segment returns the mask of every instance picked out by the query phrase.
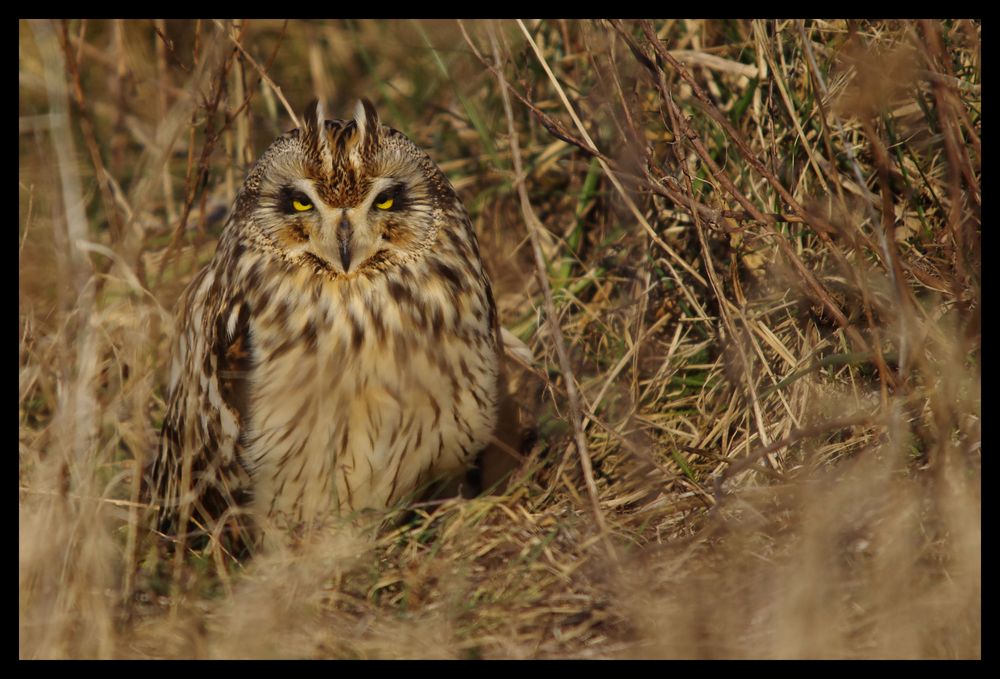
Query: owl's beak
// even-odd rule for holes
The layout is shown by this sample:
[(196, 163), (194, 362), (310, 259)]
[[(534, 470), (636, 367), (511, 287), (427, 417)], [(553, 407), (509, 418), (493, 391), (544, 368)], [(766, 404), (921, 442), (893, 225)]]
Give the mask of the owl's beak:
[(337, 236), (341, 261), (345, 273), (349, 273), (352, 253), (351, 248), (352, 227), (346, 213), (342, 217), (337, 229)]

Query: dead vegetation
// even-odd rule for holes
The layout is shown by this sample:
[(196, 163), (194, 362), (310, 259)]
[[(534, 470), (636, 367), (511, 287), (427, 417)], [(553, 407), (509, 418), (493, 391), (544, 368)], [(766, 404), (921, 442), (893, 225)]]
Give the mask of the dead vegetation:
[[(260, 22), (30, 21), (19, 25), (19, 657), (848, 658), (973, 658), (981, 656), (981, 142), (980, 23), (971, 21)], [(503, 494), (426, 505), (401, 524), (373, 514), (331, 530), (294, 553), (274, 553), (233, 568), (213, 549), (191, 554), (172, 590), (146, 530), (135, 471), (156, 444), (174, 300), (208, 257), (249, 163), (309, 100), (316, 95), (343, 116), (361, 94), (375, 100), (385, 121), (420, 143), (449, 174), (473, 215), (507, 329), (530, 347), (532, 361), (509, 357), (524, 420), (527, 458)]]

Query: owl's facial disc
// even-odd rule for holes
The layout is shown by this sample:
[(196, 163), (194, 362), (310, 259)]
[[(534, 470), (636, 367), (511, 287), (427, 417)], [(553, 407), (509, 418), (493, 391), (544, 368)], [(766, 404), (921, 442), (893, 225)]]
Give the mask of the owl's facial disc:
[(340, 208), (335, 229), (327, 229), (319, 245), (326, 250), (329, 257), (332, 244), (329, 236), (335, 232), (337, 257), (343, 273), (350, 274), (363, 267), (380, 253), (388, 249), (390, 236), (389, 227), (393, 221), (406, 207), (406, 194), (403, 184), (390, 178), (380, 178), (374, 181), (361, 204), (351, 208)]
[(299, 181), (282, 189), (277, 205), (284, 215), (286, 248), (294, 241), (290, 249), (298, 252), (304, 263), (349, 275), (375, 262), (387, 259), (393, 250), (405, 244), (406, 230), (403, 218), (407, 213), (410, 202), (406, 183), (398, 179), (382, 177), (372, 181), (358, 204), (351, 206), (335, 206), (319, 197), (324, 193), (306, 181)]
[(351, 121), (326, 121), (318, 106), (306, 113), (304, 126), (288, 135), (269, 166), (270, 170), (264, 177), (259, 225), (272, 237), (286, 260), (329, 273), (351, 276), (363, 270), (381, 270), (409, 260), (431, 247), (438, 230), (437, 195), (427, 176), (433, 175), (429, 160), (399, 132), (382, 126), (371, 102), (361, 100)]

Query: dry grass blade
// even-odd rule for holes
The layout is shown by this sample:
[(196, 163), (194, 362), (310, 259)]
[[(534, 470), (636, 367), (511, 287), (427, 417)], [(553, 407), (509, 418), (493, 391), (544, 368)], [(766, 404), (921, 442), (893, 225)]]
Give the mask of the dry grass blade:
[[(704, 285), (705, 281), (697, 271), (692, 268), (688, 262), (678, 256), (671, 247), (662, 241), (636, 206), (616, 175), (601, 157), (597, 157), (604, 171), (612, 182), (631, 212), (653, 241), (658, 245), (679, 265), (700, 283)], [(521, 20), (517, 20), (518, 25), (526, 37), (565, 107), (583, 137), (591, 148), (597, 148), (577, 116), (564, 91), (558, 80), (552, 72), (542, 54)]]
[(296, 128), (301, 126), (298, 118), (294, 110), (288, 102), (281, 89), (268, 75), (265, 69), (260, 66), (246, 50), (241, 43), (239, 37), (230, 32), (228, 28), (219, 20), (215, 20), (215, 23), (218, 27), (233, 43), (247, 60), (260, 75), (263, 80), (279, 99), (284, 107), (291, 121)]
[[(571, 422), (574, 432), (574, 439), (595, 518), (599, 527), (610, 559), (617, 563), (618, 557), (609, 538), (607, 525), (600, 506), (589, 453), (583, 426), (583, 418), (574, 371), (571, 366), (553, 302), (546, 264), (538, 234), (541, 226), (533, 210), (524, 185), (524, 176), (520, 150), (510, 102), (507, 92), (507, 83), (500, 80), (500, 91), (507, 119), (515, 174), (515, 181), (525, 222), (531, 241), (537, 275), (543, 291), (547, 315), (565, 384), (570, 411)], [(502, 62), (495, 32), (491, 27), (490, 36), (495, 61), (499, 67)]]

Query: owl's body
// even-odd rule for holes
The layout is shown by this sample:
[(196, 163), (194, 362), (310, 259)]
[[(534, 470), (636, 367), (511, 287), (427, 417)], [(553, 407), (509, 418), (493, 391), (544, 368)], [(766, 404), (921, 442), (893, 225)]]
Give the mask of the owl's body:
[(191, 284), (181, 300), (179, 329), (169, 387), (169, 407), (152, 476), (162, 513), (161, 525), (179, 527), (189, 517), (204, 525), (218, 521), (230, 508), (250, 514), (255, 524), (301, 526), (333, 513), (384, 508), (417, 492), (429, 482), (464, 472), (495, 431), (500, 393), (500, 336), (493, 299), (471, 224), (450, 183), (428, 157), (400, 133), (380, 125), (372, 105), (365, 101), (352, 121), (323, 121), (311, 114), (304, 127), (278, 138), (259, 160), (245, 182), (212, 262)]

